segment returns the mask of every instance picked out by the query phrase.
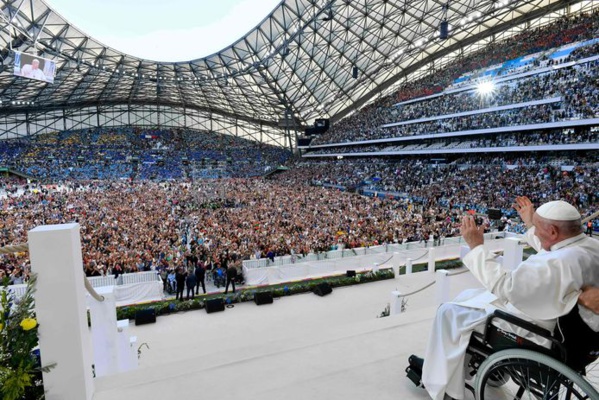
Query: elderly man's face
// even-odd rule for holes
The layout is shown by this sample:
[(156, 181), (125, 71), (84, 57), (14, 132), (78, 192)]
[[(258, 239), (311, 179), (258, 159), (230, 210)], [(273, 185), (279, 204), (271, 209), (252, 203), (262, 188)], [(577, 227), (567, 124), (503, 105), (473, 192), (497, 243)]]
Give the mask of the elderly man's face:
[(558, 242), (558, 235), (555, 227), (546, 220), (542, 218), (536, 213), (534, 213), (533, 218), (533, 223), (535, 227), (535, 234), (541, 243), (541, 246), (544, 250), (549, 251), (552, 245)]
[(39, 69), (39, 61), (37, 60), (33, 60), (32, 63), (32, 68), (35, 69)]

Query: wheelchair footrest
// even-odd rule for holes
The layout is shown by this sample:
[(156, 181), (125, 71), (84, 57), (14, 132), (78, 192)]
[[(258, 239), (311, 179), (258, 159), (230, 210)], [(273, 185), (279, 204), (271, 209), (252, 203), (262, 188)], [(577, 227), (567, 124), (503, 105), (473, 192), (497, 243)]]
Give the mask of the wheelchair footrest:
[(421, 381), (421, 379), (422, 371), (412, 366), (408, 366), (405, 371), (406, 372), (406, 376), (418, 387), (420, 387), (424, 388), (424, 386)]

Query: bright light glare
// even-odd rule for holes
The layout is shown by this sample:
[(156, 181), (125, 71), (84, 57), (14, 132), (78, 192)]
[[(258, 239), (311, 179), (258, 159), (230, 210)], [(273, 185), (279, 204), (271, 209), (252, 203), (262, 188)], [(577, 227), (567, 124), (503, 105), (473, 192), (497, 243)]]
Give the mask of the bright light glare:
[(482, 81), (484, 82), (480, 82), (477, 86), (477, 91), (480, 95), (484, 96), (492, 94), (495, 90), (495, 86), (494, 82), (490, 81)]

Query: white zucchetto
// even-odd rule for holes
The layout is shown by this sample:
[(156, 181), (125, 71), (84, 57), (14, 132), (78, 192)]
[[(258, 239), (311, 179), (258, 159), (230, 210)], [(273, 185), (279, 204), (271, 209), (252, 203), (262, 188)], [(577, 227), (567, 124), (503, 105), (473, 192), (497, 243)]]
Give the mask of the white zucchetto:
[(575, 207), (568, 203), (559, 199), (558, 201), (554, 201), (548, 202), (537, 208), (536, 213), (541, 217), (547, 219), (559, 221), (573, 221), (581, 219), (581, 215)]

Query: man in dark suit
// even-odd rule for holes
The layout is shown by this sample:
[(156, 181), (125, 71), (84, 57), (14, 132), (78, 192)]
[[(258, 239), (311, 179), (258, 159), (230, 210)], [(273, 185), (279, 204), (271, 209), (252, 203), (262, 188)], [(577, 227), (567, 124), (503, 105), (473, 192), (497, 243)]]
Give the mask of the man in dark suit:
[(183, 294), (185, 283), (187, 273), (184, 269), (183, 267), (178, 267), (176, 271), (175, 279), (176, 281), (176, 300), (179, 299), (177, 300), (183, 301)]
[(195, 274), (191, 270), (187, 275), (186, 279), (187, 295), (187, 299), (194, 298), (194, 291), (197, 283), (197, 279)]
[(235, 293), (235, 280), (237, 276), (237, 269), (233, 263), (232, 262), (228, 268), (227, 267), (226, 274), (226, 285), (225, 294), (227, 294), (229, 285), (230, 283), (232, 286), (233, 293)]
[(205, 270), (204, 263), (203, 261), (199, 261), (196, 266), (194, 273), (195, 273), (196, 280), (195, 295), (199, 294), (199, 287), (201, 284), (203, 291), (204, 295), (206, 293), (205, 280)]

